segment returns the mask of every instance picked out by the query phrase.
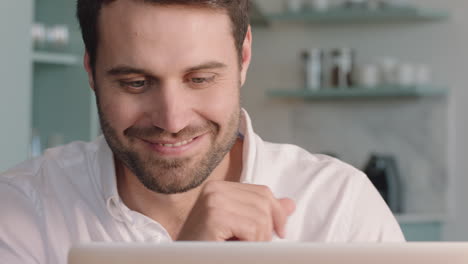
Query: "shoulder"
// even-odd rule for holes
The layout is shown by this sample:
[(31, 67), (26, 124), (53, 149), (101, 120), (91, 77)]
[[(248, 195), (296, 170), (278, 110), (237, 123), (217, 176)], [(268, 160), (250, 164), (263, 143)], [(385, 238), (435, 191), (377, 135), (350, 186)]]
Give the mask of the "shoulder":
[(62, 183), (71, 182), (77, 182), (76, 175), (85, 175), (89, 174), (89, 160), (91, 160), (96, 147), (96, 143), (74, 142), (67, 145), (46, 150), (42, 156), (26, 161), (0, 175), (0, 186), (7, 186), (11, 189), (20, 192), (26, 197), (32, 200), (36, 200), (38, 193), (50, 193), (57, 189), (61, 188)]
[(0, 216), (0, 254), (5, 263), (48, 263), (47, 259), (47, 255), (45, 251), (45, 224), (40, 205), (30, 198), (30, 194), (25, 193), (22, 189), (4, 182), (0, 184), (0, 201), (2, 201), (2, 208), (3, 212)]
[(306, 241), (328, 241), (345, 242), (358, 241), (362, 242), (393, 241), (400, 241), (404, 240), (398, 225), (387, 206), (365, 174), (351, 165), (332, 157), (319, 154), (313, 154), (295, 145), (260, 142), (258, 153), (258, 160), (262, 169), (258, 169), (256, 174), (259, 178), (260, 184), (265, 184), (271, 187), (274, 193), (280, 197), (289, 197), (295, 200), (298, 210), (289, 221), (295, 227), (290, 229), (292, 237), (297, 240)]
[(262, 141), (258, 145), (258, 162), (262, 163), (262, 170), (267, 171), (268, 177), (263, 173), (261, 174), (268, 178), (268, 181), (279, 181), (284, 183), (295, 191), (311, 185), (319, 185), (326, 186), (330, 190), (342, 191), (344, 186), (360, 188), (360, 185), (367, 185), (367, 178), (365, 174), (351, 165), (332, 157), (321, 154), (313, 154), (298, 146), (289, 144), (279, 144)]
[(101, 206), (92, 175), (96, 152), (98, 148), (96, 143), (74, 142), (64, 146), (47, 150), (42, 156), (22, 163), (0, 175), (0, 201), (9, 201), (3, 205), (8, 213), (0, 215), (0, 254), (5, 254), (11, 263), (51, 263), (51, 259), (64, 259), (69, 245), (81, 235), (76, 232), (78, 223), (82, 220), (77, 216), (89, 215), (81, 209), (96, 206)]

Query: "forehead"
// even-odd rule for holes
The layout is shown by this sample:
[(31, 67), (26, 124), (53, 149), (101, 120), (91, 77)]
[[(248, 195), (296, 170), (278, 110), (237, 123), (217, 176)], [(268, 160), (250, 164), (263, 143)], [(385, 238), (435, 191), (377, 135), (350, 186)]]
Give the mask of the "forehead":
[(204, 7), (173, 5), (163, 5), (131, 0), (119, 0), (107, 5), (104, 5), (99, 18), (98, 28), (99, 32), (99, 54), (103, 53), (114, 58), (128, 61), (137, 58), (142, 59), (142, 57), (152, 58), (156, 55), (161, 63), (185, 63), (177, 59), (194, 60), (201, 60), (208, 49), (215, 56), (226, 56), (230, 53), (235, 52), (235, 48), (230, 19), (226, 11)]
[[(188, 4), (184, 5), (180, 4), (160, 4), (156, 2), (140, 0), (116, 0), (102, 6), (99, 22), (104, 22), (111, 20), (115, 22), (119, 21), (123, 24), (127, 24), (133, 20), (137, 20), (139, 22), (148, 22), (155, 23), (162, 22), (169, 26), (175, 22), (174, 20), (187, 21), (194, 22), (198, 19), (207, 19), (211, 18), (213, 20), (220, 19), (228, 21), (229, 17), (226, 10), (219, 8), (210, 7), (202, 5), (192, 4)], [(226, 29), (230, 29), (230, 25), (226, 25)]]

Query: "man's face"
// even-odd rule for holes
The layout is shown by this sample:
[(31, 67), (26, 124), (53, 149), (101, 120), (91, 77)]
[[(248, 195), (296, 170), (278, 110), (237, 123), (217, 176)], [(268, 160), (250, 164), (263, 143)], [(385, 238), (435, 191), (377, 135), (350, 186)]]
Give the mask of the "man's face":
[(250, 37), (248, 37), (246, 55), (240, 68), (229, 18), (227, 14), (209, 9), (181, 6), (163, 6), (145, 3), (141, 1), (120, 0), (103, 7), (99, 22), (99, 40), (94, 78), (91, 82), (97, 94), (99, 114), (104, 135), (115, 155), (147, 188), (156, 192), (168, 194), (184, 192), (200, 185), (221, 161), (236, 141), (240, 115), (239, 90), (243, 83), (250, 58)]

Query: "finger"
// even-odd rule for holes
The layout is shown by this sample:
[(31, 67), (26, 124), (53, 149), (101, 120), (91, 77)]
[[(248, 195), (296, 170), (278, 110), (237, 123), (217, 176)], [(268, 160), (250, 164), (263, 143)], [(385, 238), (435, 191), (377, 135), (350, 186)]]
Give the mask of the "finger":
[(269, 199), (252, 192), (244, 191), (238, 191), (235, 193), (231, 192), (223, 194), (224, 198), (224, 202), (220, 205), (219, 209), (224, 210), (230, 213), (235, 214), (240, 217), (249, 218), (255, 224), (257, 231), (256, 241), (271, 241), (273, 233), (273, 221), (271, 213), (271, 208)]
[(285, 224), (287, 220), (288, 213), (274, 196), (270, 189), (266, 186), (249, 184), (245, 184), (229, 182), (215, 183), (218, 191), (222, 188), (224, 194), (228, 195), (231, 194), (231, 198), (247, 204), (251, 204), (255, 206), (260, 210), (263, 210), (270, 213), (273, 224), (271, 232), (275, 231), (279, 237), (284, 238), (285, 234)]
[(219, 194), (224, 197), (228, 197), (233, 200), (246, 204), (257, 207), (258, 210), (261, 210), (271, 215), (272, 208), (273, 204), (275, 206), (282, 207), (274, 197), (269, 188), (265, 186), (245, 184), (233, 183), (229, 183), (224, 185), (222, 190), (220, 189), (213, 193)]
[(268, 207), (270, 208), (272, 217), (274, 231), (276, 232), (279, 237), (284, 238), (285, 236), (285, 226), (287, 221), (287, 217), (292, 213), (295, 207), (294, 202), (289, 199), (283, 202), (285, 207), (282, 205), (278, 199), (276, 199), (271, 191), (268, 187), (259, 185), (243, 184), (233, 184), (232, 187), (247, 191), (251, 192), (268, 200), (269, 204)]
[(278, 201), (280, 205), (282, 214), (278, 213), (275, 219), (275, 230), (279, 237), (284, 239), (286, 236), (286, 226), (288, 219), (288, 218), (295, 210), (295, 206), (296, 208), (294, 201), (288, 198), (278, 199)]
[(296, 208), (295, 202), (291, 199), (287, 198), (281, 198), (283, 199), (279, 199), (279, 202), (282, 207), (286, 212), (287, 216), (289, 216), (293, 214)]
[(224, 233), (228, 235), (223, 237), (224, 241), (228, 240), (235, 241), (256, 242), (261, 240), (258, 239), (258, 230), (256, 227), (256, 223), (250, 218), (246, 218), (246, 217), (234, 214), (234, 215), (230, 214), (230, 217), (226, 221), (229, 227), (229, 229)]
[[(268, 199), (252, 192), (235, 190), (235, 192), (231, 191), (225, 192), (211, 192), (203, 197), (206, 212), (213, 212), (211, 215), (217, 218), (221, 217), (226, 218), (234, 217), (238, 218), (241, 217), (250, 219), (254, 228), (256, 229), (254, 241), (271, 241), (272, 239), (273, 226), (270, 207)], [(237, 230), (236, 228), (226, 225), (227, 221), (216, 219), (209, 219), (217, 224), (212, 224), (213, 229), (222, 226), (222, 231), (220, 236), (225, 236), (229, 229)], [(259, 199), (263, 199), (265, 202), (258, 202)], [(237, 225), (240, 223), (233, 223), (233, 225)], [(248, 239), (252, 239), (249, 236)], [(230, 237), (225, 238), (229, 239)]]
[[(247, 215), (243, 214), (239, 214), (240, 219), (244, 219), (246, 224), (242, 224), (242, 222), (236, 222), (235, 227), (233, 231), (236, 237), (243, 241), (263, 241), (268, 242), (272, 241), (273, 237), (273, 232), (271, 216), (267, 216), (259, 211), (257, 210), (251, 210)], [(244, 233), (250, 234), (250, 239), (244, 239)], [(252, 207), (246, 206), (246, 212)]]
[(230, 239), (235, 238), (241, 241), (249, 241), (253, 242), (264, 241), (272, 241), (272, 230), (271, 217), (266, 217), (262, 212), (251, 206), (242, 203), (238, 203), (228, 207), (220, 214), (223, 215), (223, 219), (218, 219), (217, 226), (223, 225), (221, 234), (222, 238), (221, 239), (226, 241)]
[[(259, 185), (243, 184), (235, 184), (231, 187), (250, 192), (258, 197), (262, 197), (263, 199), (258, 198), (254, 200), (263, 201), (263, 206), (267, 206), (267, 210), (270, 210), (273, 223), (273, 229), (280, 238), (285, 238), (285, 226), (287, 221), (287, 217), (291, 214), (295, 207), (294, 202), (289, 199), (283, 202), (285, 207), (280, 203), (280, 200), (276, 199), (271, 191), (268, 187)], [(249, 198), (246, 194), (243, 198)]]

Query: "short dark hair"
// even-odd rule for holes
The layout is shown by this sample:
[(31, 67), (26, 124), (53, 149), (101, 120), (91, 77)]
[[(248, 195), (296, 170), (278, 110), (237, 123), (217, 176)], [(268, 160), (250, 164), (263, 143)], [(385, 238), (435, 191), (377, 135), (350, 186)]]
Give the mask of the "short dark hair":
[[(249, 0), (132, 0), (135, 1), (141, 1), (147, 3), (163, 5), (183, 5), (210, 8), (227, 11), (232, 23), (232, 31), (238, 55), (240, 61), (242, 58), (242, 49), (244, 40), (250, 23), (248, 14), (249, 10)], [(97, 47), (99, 39), (98, 34), (98, 19), (103, 5), (109, 4), (119, 0), (77, 0), (77, 16), (80, 26), (85, 47), (90, 57), (90, 61), (91, 67), (94, 72), (97, 54)]]

